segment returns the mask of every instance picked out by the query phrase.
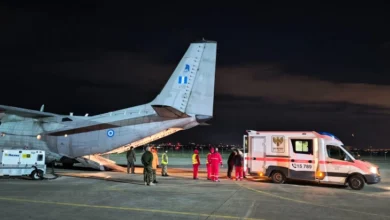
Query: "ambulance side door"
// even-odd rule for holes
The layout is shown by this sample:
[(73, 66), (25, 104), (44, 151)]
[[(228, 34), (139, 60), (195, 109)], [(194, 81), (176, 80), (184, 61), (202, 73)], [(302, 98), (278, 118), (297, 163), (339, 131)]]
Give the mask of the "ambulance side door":
[(314, 152), (314, 146), (315, 142), (313, 139), (309, 139), (291, 138), (289, 143), (290, 145), (290, 150), (291, 154), (290, 159), (289, 178), (293, 179), (304, 180), (315, 180), (315, 160), (313, 152)]
[(353, 163), (352, 161), (348, 156), (339, 146), (335, 145), (328, 144), (327, 146), (326, 144), (326, 151), (327, 155), (325, 163), (326, 169), (326, 175), (327, 179), (329, 182), (338, 183), (344, 183), (346, 178), (348, 175), (350, 169), (350, 165)]

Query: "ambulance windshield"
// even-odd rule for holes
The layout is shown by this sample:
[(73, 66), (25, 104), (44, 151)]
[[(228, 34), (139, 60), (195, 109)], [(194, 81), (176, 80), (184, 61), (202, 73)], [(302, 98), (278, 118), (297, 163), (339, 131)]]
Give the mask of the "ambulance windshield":
[(347, 151), (347, 155), (353, 160), (356, 160), (354, 156), (354, 153), (348, 150), (346, 150), (348, 149), (343, 146), (345, 145), (341, 145), (340, 148), (342, 148), (346, 153)]

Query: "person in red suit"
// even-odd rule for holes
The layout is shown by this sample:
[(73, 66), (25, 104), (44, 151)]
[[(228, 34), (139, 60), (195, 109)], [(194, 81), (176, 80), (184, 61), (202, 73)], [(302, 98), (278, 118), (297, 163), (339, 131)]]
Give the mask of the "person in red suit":
[(192, 156), (193, 172), (193, 179), (198, 179), (198, 170), (200, 163), (199, 156), (199, 152), (196, 148), (194, 151), (194, 154)]
[(219, 166), (222, 165), (222, 158), (220, 154), (216, 151), (214, 151), (214, 148), (211, 148), (210, 150), (211, 154), (208, 161), (211, 167), (211, 180), (215, 182), (220, 182), (219, 177)]
[(236, 181), (238, 180), (242, 181), (243, 175), (243, 170), (244, 162), (243, 153), (239, 150), (238, 149), (238, 154), (236, 155), (234, 159), (235, 159), (235, 165), (236, 177)]

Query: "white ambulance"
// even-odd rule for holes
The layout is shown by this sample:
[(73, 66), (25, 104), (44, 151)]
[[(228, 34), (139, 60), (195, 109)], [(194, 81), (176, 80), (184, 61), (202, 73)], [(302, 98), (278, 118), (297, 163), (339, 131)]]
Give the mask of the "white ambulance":
[(46, 174), (45, 151), (38, 150), (10, 149), (3, 149), (0, 153), (0, 176), (18, 176), (29, 175), (33, 179), (43, 179), (43, 175)]
[(365, 183), (370, 184), (380, 183), (380, 176), (379, 167), (368, 162), (356, 159), (343, 147), (343, 143), (336, 137), (329, 133), (324, 132), (306, 131), (282, 132), (284, 131), (257, 131), (249, 130), (244, 137), (244, 146), (247, 145), (248, 152), (245, 158), (247, 169), (249, 174), (267, 177), (270, 177), (274, 183), (284, 183), (286, 179), (292, 179), (318, 182), (331, 184), (346, 185), (355, 190), (359, 190), (363, 188)]

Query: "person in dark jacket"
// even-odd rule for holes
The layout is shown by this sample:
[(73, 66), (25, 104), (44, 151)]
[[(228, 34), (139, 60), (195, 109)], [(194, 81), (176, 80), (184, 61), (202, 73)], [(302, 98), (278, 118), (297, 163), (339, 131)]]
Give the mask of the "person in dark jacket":
[(235, 159), (234, 161), (236, 154), (237, 156), (237, 150), (233, 150), (229, 156), (228, 160), (227, 161), (228, 168), (227, 173), (227, 177), (231, 179), (231, 177), (232, 179), (231, 174), (233, 170), (233, 168), (235, 164)]
[(239, 178), (241, 182), (243, 178), (243, 169), (244, 161), (243, 154), (239, 149), (238, 152), (236, 156), (234, 158), (235, 164), (236, 178), (236, 182)]
[(136, 158), (135, 153), (133, 149), (133, 146), (131, 146), (129, 151), (128, 151), (126, 156), (127, 158), (127, 172), (129, 175), (129, 171), (131, 167), (131, 173), (134, 174), (135, 174), (134, 169), (135, 169), (134, 164), (135, 161), (136, 163)]
[(152, 172), (153, 155), (151, 152), (151, 151), (150, 147), (147, 147), (145, 153), (142, 155), (141, 160), (141, 161), (144, 166), (144, 179), (145, 185), (151, 186), (156, 185), (150, 181), (152, 181)]

